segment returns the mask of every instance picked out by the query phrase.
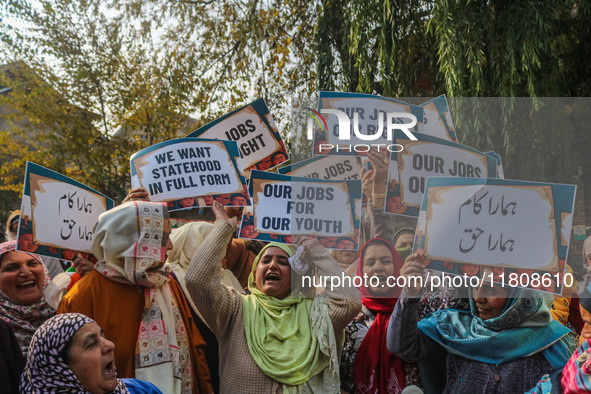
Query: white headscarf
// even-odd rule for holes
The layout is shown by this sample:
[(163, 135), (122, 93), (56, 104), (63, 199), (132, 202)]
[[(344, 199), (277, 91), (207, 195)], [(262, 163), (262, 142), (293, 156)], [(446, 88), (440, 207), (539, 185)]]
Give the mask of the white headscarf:
[[(197, 313), (203, 322), (204, 321), (192, 299), (189, 295), (185, 280), (186, 276), (186, 271), (195, 253), (211, 232), (215, 226), (208, 222), (200, 221), (198, 222), (190, 222), (172, 231), (170, 238), (173, 243), (173, 249), (168, 252), (168, 256), (167, 263), (171, 264), (173, 270), (180, 284), (193, 311)], [(224, 285), (233, 288), (242, 293), (245, 293), (239, 282), (230, 270), (222, 268), (221, 275), (221, 281)]]

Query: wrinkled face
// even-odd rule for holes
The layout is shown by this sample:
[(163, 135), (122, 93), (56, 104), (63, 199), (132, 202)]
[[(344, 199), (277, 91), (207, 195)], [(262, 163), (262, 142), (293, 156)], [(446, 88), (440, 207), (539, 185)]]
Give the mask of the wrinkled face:
[(402, 213), (407, 209), (401, 205), (401, 200), (399, 196), (395, 196), (390, 198), (387, 200), (387, 210), (390, 212), (398, 213)]
[(406, 234), (401, 234), (397, 239), (395, 245), (394, 244), (395, 249), (410, 247), (412, 248), (414, 240), (414, 235), (409, 233), (404, 233)]
[(30, 305), (41, 298), (44, 285), (45, 275), (43, 266), (38, 260), (26, 253), (16, 251), (12, 251), (3, 255), (0, 261), (0, 290), (18, 305)]
[(39, 246), (33, 243), (33, 238), (32, 234), (23, 234), (19, 239), (19, 247), (24, 251), (28, 252), (33, 253), (37, 250), (38, 247)]
[(265, 251), (258, 263), (255, 273), (255, 283), (258, 289), (265, 294), (279, 299), (283, 299), (289, 295), (291, 290), (291, 268), (288, 261), (289, 255), (285, 251), (278, 247), (268, 247)]
[(507, 297), (509, 294), (509, 289), (500, 286), (496, 286), (482, 285), (484, 286), (473, 288), (473, 297), (477, 307), (479, 317), (483, 320), (485, 320), (497, 317), (501, 315), (507, 302)]
[(591, 337), (591, 313), (585, 309), (585, 308), (580, 305), (579, 304), (581, 317), (584, 323), (584, 325), (581, 332), (581, 336), (585, 338), (586, 339), (590, 339)]
[(354, 263), (358, 259), (359, 255), (359, 251), (349, 250), (335, 250), (334, 253), (335, 259), (339, 264), (342, 267), (347, 267)]
[(83, 388), (92, 393), (105, 393), (113, 391), (117, 386), (117, 378), (114, 360), (114, 344), (105, 338), (102, 329), (95, 323), (88, 323), (83, 326), (75, 333), (68, 351), (68, 366), (76, 376)]
[[(386, 296), (391, 290), (387, 285), (387, 278), (394, 275), (395, 273), (394, 259), (389, 248), (384, 245), (375, 244), (367, 247), (363, 259), (363, 274), (365, 274), (369, 277), (373, 276), (379, 278), (379, 285), (367, 288), (370, 293), (377, 296)], [(369, 280), (368, 280), (368, 285), (373, 283)]]

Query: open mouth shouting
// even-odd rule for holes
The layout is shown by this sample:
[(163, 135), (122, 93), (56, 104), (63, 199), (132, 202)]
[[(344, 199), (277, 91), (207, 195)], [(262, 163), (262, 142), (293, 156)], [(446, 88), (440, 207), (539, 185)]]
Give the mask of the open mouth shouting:
[(291, 293), (291, 268), (288, 261), (289, 254), (279, 247), (270, 247), (265, 250), (256, 267), (255, 272), (255, 283), (257, 288), (265, 294), (280, 299), (284, 298)]
[(113, 359), (107, 363), (103, 368), (103, 374), (106, 379), (111, 379), (116, 378), (117, 374), (117, 371), (115, 366), (114, 359)]
[(17, 289), (21, 290), (25, 290), (33, 288), (37, 285), (37, 282), (34, 280), (29, 280), (16, 285)]
[(265, 276), (265, 282), (279, 282), (281, 279), (279, 275), (273, 272), (269, 273)]

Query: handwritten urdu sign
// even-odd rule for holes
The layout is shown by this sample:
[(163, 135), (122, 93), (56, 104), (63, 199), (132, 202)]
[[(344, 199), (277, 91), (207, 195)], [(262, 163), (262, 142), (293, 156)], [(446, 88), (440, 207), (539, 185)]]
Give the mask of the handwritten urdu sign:
[(474, 268), (473, 275), (482, 275), (497, 268), (506, 274), (506, 285), (510, 273), (526, 274), (517, 284), (528, 287), (524, 280), (536, 273), (558, 279), (556, 285), (562, 285), (571, 229), (576, 186), (511, 180), (488, 179), (429, 178), (417, 227), (417, 248), (424, 248), (426, 258), (432, 260), (429, 268), (460, 274), (469, 266)]
[(90, 253), (94, 228), (100, 214), (114, 207), (114, 201), (93, 189), (68, 177), (33, 163), (27, 161), (23, 196), (21, 204), (21, 215), (18, 238), (18, 249), (47, 256), (73, 260), (76, 252)]

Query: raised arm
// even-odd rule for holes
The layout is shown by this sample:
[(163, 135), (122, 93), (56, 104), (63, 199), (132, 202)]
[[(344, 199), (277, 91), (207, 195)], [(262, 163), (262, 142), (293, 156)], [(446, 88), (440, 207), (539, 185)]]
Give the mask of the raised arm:
[[(418, 309), (420, 301), (421, 287), (408, 285), (404, 290), (396, 305), (389, 321), (387, 332), (387, 347), (390, 352), (408, 361), (419, 361), (425, 359), (433, 359), (443, 356), (445, 352), (441, 346), (418, 329)], [(404, 266), (400, 269), (400, 274), (407, 278), (407, 283), (416, 283), (408, 279), (413, 276), (417, 277), (420, 276), (425, 277), (424, 255), (420, 252), (415, 252), (406, 259)]]
[(367, 210), (370, 224), (370, 232), (371, 238), (381, 238), (393, 244), (394, 226), (394, 215), (386, 213), (384, 211), (385, 198), (387, 189), (387, 184), (388, 164), (389, 162), (387, 153), (383, 152), (378, 152), (373, 150), (368, 153), (368, 158), (372, 165), (373, 169), (368, 172), (365, 176), (371, 176), (371, 196), (369, 206)]
[(305, 239), (299, 243), (307, 249), (312, 263), (317, 269), (317, 276), (322, 277), (334, 278), (341, 281), (340, 286), (331, 287), (330, 280), (325, 287), (325, 292), (328, 296), (329, 313), (335, 332), (344, 329), (360, 311), (361, 307), (360, 291), (349, 283), (342, 284), (343, 279), (348, 277), (336, 261), (332, 258), (327, 250), (321, 246), (315, 238), (302, 237)]
[(214, 332), (220, 333), (232, 325), (232, 321), (240, 307), (242, 302), (240, 294), (234, 290), (227, 287), (221, 283), (221, 262), (226, 252), (226, 246), (231, 238), (237, 223), (236, 218), (228, 218), (220, 203), (214, 201), (213, 210), (217, 218), (215, 227), (195, 253), (187, 270), (186, 285), (192, 299), (208, 324)]

